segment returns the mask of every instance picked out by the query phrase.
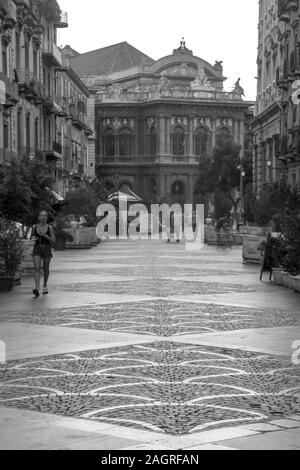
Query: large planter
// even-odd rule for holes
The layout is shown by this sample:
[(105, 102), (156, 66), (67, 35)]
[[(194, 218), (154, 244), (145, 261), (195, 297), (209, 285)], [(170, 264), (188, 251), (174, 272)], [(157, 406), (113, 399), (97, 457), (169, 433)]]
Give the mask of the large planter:
[(283, 285), (288, 288), (291, 289), (293, 288), (292, 282), (292, 278), (290, 274), (286, 272), (282, 271), (283, 279)]
[(85, 228), (81, 228), (63, 229), (67, 232), (73, 237), (73, 241), (71, 242), (67, 241), (66, 246), (66, 247), (70, 249), (75, 248), (90, 248), (98, 243), (98, 241), (96, 233), (96, 228), (94, 227), (89, 227)]
[(25, 275), (32, 275), (34, 272), (34, 268), (32, 256), (35, 242), (32, 240), (23, 240), (22, 242), (24, 250), (24, 257), (22, 263), (22, 273)]
[(300, 293), (300, 276), (294, 276), (296, 277), (292, 277), (292, 284), (294, 291)]
[(273, 268), (273, 280), (276, 285), (281, 286), (283, 285), (283, 277), (281, 268)]
[(10, 278), (0, 278), (0, 292), (10, 292), (12, 289), (14, 285), (14, 279)]

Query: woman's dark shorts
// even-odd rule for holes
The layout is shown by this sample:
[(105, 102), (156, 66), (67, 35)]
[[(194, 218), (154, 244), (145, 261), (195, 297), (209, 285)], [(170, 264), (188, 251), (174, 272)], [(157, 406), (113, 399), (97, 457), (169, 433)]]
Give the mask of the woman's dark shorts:
[(40, 257), (43, 259), (48, 259), (53, 257), (51, 249), (52, 248), (48, 245), (35, 245), (34, 248), (32, 256), (35, 257)]

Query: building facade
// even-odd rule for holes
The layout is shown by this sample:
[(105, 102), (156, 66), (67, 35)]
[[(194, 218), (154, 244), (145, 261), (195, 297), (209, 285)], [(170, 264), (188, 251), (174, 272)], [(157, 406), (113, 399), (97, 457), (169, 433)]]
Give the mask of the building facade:
[(200, 196), (197, 184), (199, 169), (199, 160), (208, 155), (213, 147), (217, 144), (230, 139), (244, 147), (245, 132), (251, 113), (248, 108), (253, 104), (243, 100), (243, 90), (238, 79), (231, 92), (224, 91), (224, 80), (222, 62), (217, 62), (213, 65), (194, 55), (182, 39), (179, 49), (175, 49), (172, 54), (156, 61), (126, 43), (119, 44), (71, 58), (71, 65), (86, 85), (94, 99), (95, 119), (95, 149), (97, 168), (97, 175), (109, 191), (118, 190), (126, 186), (148, 201), (175, 200), (179, 202), (199, 202)]
[(0, 89), (2, 98), (0, 102), (0, 165), (8, 166), (13, 158), (36, 160), (46, 164), (54, 179), (56, 191), (64, 193), (75, 176), (87, 175), (94, 177), (87, 159), (88, 139), (90, 132), (87, 121), (87, 105), (89, 92), (71, 68), (68, 60), (57, 46), (57, 30), (68, 26), (67, 13), (62, 13), (56, 0), (0, 0)]
[(253, 160), (254, 174), (254, 192), (258, 196), (265, 185), (276, 182), (284, 178), (292, 187), (297, 188), (300, 183), (300, 163), (299, 158), (300, 144), (299, 131), (300, 119), (297, 95), (300, 95), (300, 83), (296, 83), (300, 79), (299, 22), (300, 6), (298, 0), (259, 0), (259, 22), (258, 69), (258, 92), (253, 126), (254, 144), (254, 156)]

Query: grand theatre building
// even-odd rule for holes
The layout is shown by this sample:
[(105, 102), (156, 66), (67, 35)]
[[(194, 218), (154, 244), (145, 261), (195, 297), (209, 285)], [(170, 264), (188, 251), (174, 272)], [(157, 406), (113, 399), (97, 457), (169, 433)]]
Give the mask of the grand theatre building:
[(200, 195), (197, 186), (199, 160), (209, 154), (214, 146), (220, 144), (225, 140), (231, 139), (243, 147), (246, 131), (251, 114), (250, 108), (252, 103), (244, 101), (244, 92), (238, 80), (230, 92), (224, 91), (224, 81), (222, 62), (217, 62), (213, 65), (194, 55), (182, 39), (178, 49), (174, 50), (172, 54), (155, 61), (125, 42), (81, 55), (66, 45), (65, 52), (69, 54), (72, 67), (90, 90), (92, 98), (89, 105), (90, 118), (94, 121), (95, 134), (90, 138), (89, 159), (94, 152), (97, 175), (108, 190), (118, 190), (126, 185), (147, 201), (184, 202), (200, 202)]

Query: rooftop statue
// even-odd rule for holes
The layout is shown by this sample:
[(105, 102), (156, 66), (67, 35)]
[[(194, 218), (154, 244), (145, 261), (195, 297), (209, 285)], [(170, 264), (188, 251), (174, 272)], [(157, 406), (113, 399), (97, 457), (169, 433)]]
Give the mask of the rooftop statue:
[(191, 88), (194, 90), (213, 90), (213, 88), (209, 81), (208, 80), (207, 76), (203, 67), (202, 67), (198, 69), (198, 73), (194, 80), (191, 84)]
[(241, 96), (245, 96), (244, 89), (241, 87), (240, 82), (241, 79), (239, 77), (234, 86), (233, 92)]
[(183, 37), (180, 43), (180, 45), (178, 49), (174, 49), (173, 54), (188, 54), (193, 55), (193, 51), (188, 49), (186, 46), (186, 43), (184, 37)]

